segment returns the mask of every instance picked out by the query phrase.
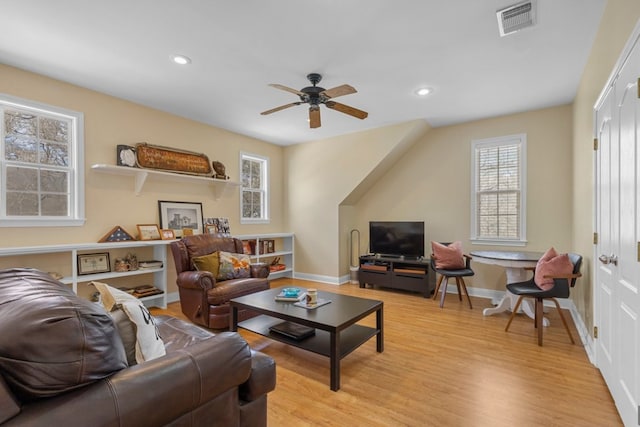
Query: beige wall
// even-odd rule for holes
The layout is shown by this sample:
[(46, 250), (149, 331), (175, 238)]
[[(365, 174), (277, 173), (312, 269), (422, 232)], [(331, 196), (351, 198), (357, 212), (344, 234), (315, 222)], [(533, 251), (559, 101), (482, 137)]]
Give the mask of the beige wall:
[(593, 234), (594, 230), (593, 217), (594, 190), (593, 183), (593, 107), (600, 93), (607, 81), (634, 27), (640, 18), (640, 3), (636, 0), (608, 0), (596, 38), (582, 76), (573, 106), (573, 127), (574, 137), (573, 141), (574, 185), (572, 193), (574, 209), (573, 220), (573, 246), (575, 251), (586, 256), (583, 272), (584, 276), (576, 287), (572, 294), (572, 298), (586, 324), (588, 331), (592, 331), (594, 326), (593, 309)]
[[(132, 234), (136, 233), (136, 224), (158, 223), (158, 200), (202, 202), (205, 217), (229, 217), (233, 234), (240, 234), (288, 231), (283, 222), (283, 148), (278, 146), (216, 128), (45, 77), (0, 64), (0, 92), (19, 97), (66, 108), (84, 113), (85, 131), (85, 180), (86, 224), (80, 227), (0, 228), (0, 247), (24, 246), (63, 243), (96, 242), (115, 225), (120, 225)], [(244, 151), (269, 157), (270, 163), (271, 200), (270, 200), (272, 223), (264, 225), (240, 225), (239, 220), (239, 191), (231, 191), (218, 200), (214, 200), (213, 188), (206, 184), (187, 184), (149, 179), (140, 196), (135, 196), (133, 189), (133, 178), (108, 175), (95, 172), (89, 166), (97, 163), (116, 164), (116, 144), (131, 144), (142, 142), (185, 149), (206, 154), (212, 160), (223, 161), (232, 180), (239, 181), (239, 152)], [(12, 260), (0, 259), (0, 266), (11, 265)], [(170, 276), (168, 284), (173, 285), (176, 280)]]
[(340, 220), (340, 204), (350, 205), (355, 194), (361, 195), (383, 173), (392, 166), (403, 153), (422, 135), (430, 129), (423, 120), (406, 123), (314, 142), (287, 147), (285, 157), (287, 168), (285, 175), (287, 200), (286, 205), (289, 226), (296, 234), (296, 272), (312, 275), (317, 278), (335, 282), (337, 276), (348, 274), (348, 252), (346, 244), (348, 232), (353, 226), (350, 214)]
[[(356, 205), (358, 228), (363, 231), (362, 251), (366, 253), (368, 246), (368, 222), (372, 220), (425, 220), (426, 255), (430, 254), (430, 241), (462, 241), (465, 251), (494, 249), (484, 245), (472, 245), (469, 240), (470, 224), (471, 181), (470, 172), (471, 140), (525, 133), (527, 137), (527, 247), (502, 247), (498, 249), (511, 249), (544, 251), (551, 245), (562, 251), (571, 250), (571, 200), (569, 196), (572, 187), (571, 126), (571, 106), (562, 106), (433, 129), (411, 148), (398, 163), (371, 188)], [(470, 282), (474, 287), (504, 290), (505, 276), (501, 268), (474, 263), (476, 275)]]

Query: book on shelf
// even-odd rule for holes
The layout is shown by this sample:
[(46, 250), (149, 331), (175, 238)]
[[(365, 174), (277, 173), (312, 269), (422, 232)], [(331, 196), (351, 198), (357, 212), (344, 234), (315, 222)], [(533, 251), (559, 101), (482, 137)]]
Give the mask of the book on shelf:
[(133, 290), (132, 295), (138, 298), (141, 298), (154, 295), (162, 294), (164, 292), (152, 285), (144, 285), (133, 288)]
[(145, 261), (139, 261), (138, 263), (138, 267), (142, 269), (143, 268), (159, 268), (163, 266), (163, 265), (162, 261), (156, 260), (147, 260)]

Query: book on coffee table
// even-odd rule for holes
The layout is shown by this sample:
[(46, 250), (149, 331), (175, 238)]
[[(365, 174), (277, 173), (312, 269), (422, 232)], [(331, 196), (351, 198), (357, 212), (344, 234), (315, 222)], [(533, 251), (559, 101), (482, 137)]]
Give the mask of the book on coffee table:
[(285, 296), (284, 292), (280, 292), (279, 294), (275, 296), (275, 300), (277, 301), (286, 302), (298, 302), (304, 300), (306, 297), (306, 292), (301, 292), (296, 296), (291, 297), (289, 296)]
[(309, 337), (315, 335), (315, 329), (310, 327), (286, 321), (269, 327), (270, 331), (283, 335), (296, 340), (301, 340)]

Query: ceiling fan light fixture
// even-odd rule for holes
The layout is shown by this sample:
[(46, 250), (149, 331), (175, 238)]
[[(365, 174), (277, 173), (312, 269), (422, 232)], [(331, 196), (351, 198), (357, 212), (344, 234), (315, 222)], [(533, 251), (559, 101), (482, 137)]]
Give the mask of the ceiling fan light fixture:
[(422, 97), (431, 94), (433, 91), (433, 89), (428, 87), (424, 87), (417, 89), (415, 92), (415, 94)]
[(190, 58), (184, 55), (177, 54), (171, 56), (172, 61), (180, 65), (187, 65), (191, 63), (192, 62)]

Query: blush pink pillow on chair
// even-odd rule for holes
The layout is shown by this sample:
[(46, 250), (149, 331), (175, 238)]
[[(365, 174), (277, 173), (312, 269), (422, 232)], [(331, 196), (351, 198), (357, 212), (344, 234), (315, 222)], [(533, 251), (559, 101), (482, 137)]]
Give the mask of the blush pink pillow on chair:
[(539, 260), (536, 267), (534, 279), (535, 284), (541, 289), (546, 291), (552, 289), (554, 285), (553, 279), (549, 278), (544, 278), (544, 276), (563, 275), (572, 274), (574, 267), (566, 253), (558, 255), (554, 248), (551, 246)]
[(465, 263), (462, 252), (462, 243), (458, 241), (452, 243), (447, 246), (437, 242), (431, 241), (432, 249), (432, 253), (435, 260), (435, 266), (439, 269), (460, 269), (465, 268)]

